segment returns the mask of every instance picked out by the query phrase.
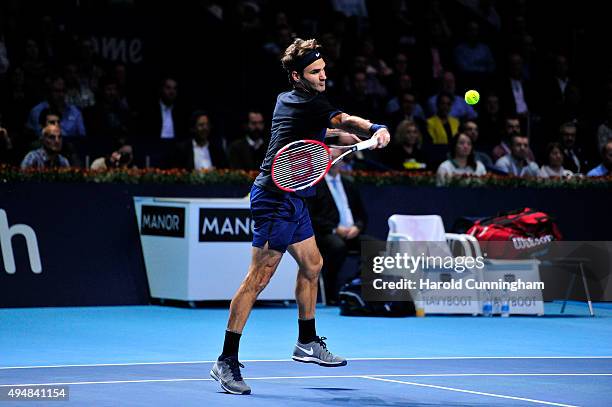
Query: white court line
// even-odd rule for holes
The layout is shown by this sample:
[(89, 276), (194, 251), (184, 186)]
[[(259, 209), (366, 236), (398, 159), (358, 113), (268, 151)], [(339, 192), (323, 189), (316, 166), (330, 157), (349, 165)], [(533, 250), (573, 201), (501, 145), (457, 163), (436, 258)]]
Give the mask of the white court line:
[[(304, 379), (327, 379), (350, 378), (372, 378), (395, 377), (455, 377), (478, 376), (612, 376), (612, 373), (462, 373), (455, 373), (451, 374), (381, 374), (337, 375), (320, 375), (298, 376), (277, 376), (255, 377), (245, 377), (245, 380), (281, 380)], [(64, 382), (42, 383), (0, 384), (0, 387), (33, 386), (50, 386), (73, 385), (110, 384), (136, 383), (172, 382), (195, 381), (211, 381), (214, 379), (208, 378), (169, 378), (167, 379), (151, 379), (129, 380), (94, 381), (78, 382)]]
[(510, 396), (492, 393), (481, 392), (435, 385), (401, 381), (367, 376), (362, 377), (366, 379), (387, 382), (403, 384), (415, 386), (432, 388), (451, 391), (472, 394), (507, 399), (523, 401), (542, 404), (549, 405), (564, 407), (578, 407), (573, 405), (550, 402), (534, 399)]
[[(491, 359), (612, 359), (612, 356), (454, 356), (448, 357), (408, 357), (388, 358), (384, 357), (360, 358), (348, 358), (349, 361), (374, 361), (378, 360), (382, 361), (389, 360), (468, 360)], [(152, 365), (196, 364), (213, 363), (217, 360), (202, 360), (198, 361), (183, 361), (151, 362), (119, 363), (95, 364), (77, 364), (55, 365), (16, 366), (0, 366), (0, 370), (21, 369), (52, 368), (83, 367), (129, 366)], [(255, 363), (264, 362), (293, 362), (293, 359), (270, 359), (268, 360), (241, 360), (241, 362)]]

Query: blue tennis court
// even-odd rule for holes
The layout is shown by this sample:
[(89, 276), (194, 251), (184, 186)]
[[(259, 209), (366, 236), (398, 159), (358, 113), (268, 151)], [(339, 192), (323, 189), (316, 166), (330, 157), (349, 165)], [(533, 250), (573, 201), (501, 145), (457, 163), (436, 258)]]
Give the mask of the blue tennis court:
[(489, 406), (513, 405), (609, 406), (612, 396), (612, 309), (606, 304), (596, 304), (596, 317), (590, 317), (584, 303), (570, 303), (564, 316), (559, 315), (560, 303), (547, 303), (545, 317), (480, 318), (429, 316), (422, 318), (341, 318), (336, 307), (318, 308), (319, 331), (328, 338), (329, 347), (350, 359), (344, 368), (327, 368), (294, 362), (288, 359), (297, 334), (294, 306), (256, 308), (247, 327), (241, 349), (244, 377), (254, 390), (251, 396), (226, 395), (209, 376), (210, 367), (218, 351), (220, 339), (210, 333), (222, 333), (227, 311), (223, 309), (185, 309), (155, 306), (71, 308), (8, 309), (0, 310), (2, 325), (0, 383), (2, 387), (38, 384), (70, 386), (70, 405), (104, 406), (225, 405), (330, 405)]

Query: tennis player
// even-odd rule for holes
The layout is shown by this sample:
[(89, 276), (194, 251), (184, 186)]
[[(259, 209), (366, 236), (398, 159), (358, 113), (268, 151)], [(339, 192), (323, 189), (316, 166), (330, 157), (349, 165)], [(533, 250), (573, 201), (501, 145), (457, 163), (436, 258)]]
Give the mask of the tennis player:
[[(272, 120), (271, 138), (261, 170), (252, 187), (250, 195), (252, 217), (255, 222), (251, 263), (247, 275), (232, 300), (230, 306), (230, 313), (222, 353), (212, 367), (211, 376), (220, 383), (224, 390), (233, 394), (250, 394), (251, 390), (242, 378), (240, 368), (244, 367), (238, 360), (239, 342), (245, 325), (255, 301), (272, 277), (285, 251), (289, 251), (299, 266), (295, 293), (299, 316), (298, 321), (299, 334), (292, 358), (296, 361), (331, 367), (343, 366), (347, 363), (345, 359), (330, 352), (327, 348), (324, 337), (317, 336), (315, 325), (315, 309), (319, 275), (322, 265), (322, 258), (316, 244), (305, 198), (314, 194), (314, 187), (291, 193), (281, 191), (274, 183), (271, 176), (271, 166), (274, 158), (279, 149), (291, 142), (303, 139), (316, 139), (323, 142), (328, 128), (337, 129), (365, 138), (372, 137), (377, 139), (377, 148), (383, 148), (390, 142), (390, 136), (386, 127), (356, 116), (344, 113), (331, 105), (325, 94), (326, 82), (325, 63), (316, 40), (296, 39), (285, 51), (281, 60), (283, 68), (287, 71), (293, 90), (282, 93), (278, 96)], [(354, 144), (354, 140), (345, 134), (340, 142)]]

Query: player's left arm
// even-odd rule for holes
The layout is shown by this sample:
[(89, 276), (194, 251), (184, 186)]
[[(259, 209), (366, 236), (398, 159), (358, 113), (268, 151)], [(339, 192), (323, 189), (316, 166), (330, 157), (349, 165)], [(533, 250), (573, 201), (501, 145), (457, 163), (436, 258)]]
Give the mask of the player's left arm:
[(340, 129), (334, 128), (327, 128), (325, 137), (334, 139), (333, 144), (342, 145), (352, 145), (359, 142), (364, 141), (364, 140), (356, 135)]
[(367, 120), (360, 117), (351, 115), (344, 113), (339, 113), (330, 120), (331, 127), (361, 137), (376, 137), (378, 142), (377, 148), (383, 148), (390, 142), (390, 135), (386, 126), (375, 124)]

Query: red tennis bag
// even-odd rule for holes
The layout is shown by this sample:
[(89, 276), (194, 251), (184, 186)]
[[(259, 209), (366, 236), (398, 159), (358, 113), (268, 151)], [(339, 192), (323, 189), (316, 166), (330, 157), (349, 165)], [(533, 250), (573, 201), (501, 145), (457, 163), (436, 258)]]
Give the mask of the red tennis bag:
[(467, 233), (479, 240), (483, 253), (487, 253), (487, 258), (506, 259), (528, 258), (535, 253), (546, 249), (552, 241), (562, 240), (562, 236), (553, 218), (547, 214), (530, 208), (524, 208), (517, 210), (503, 213), (496, 217), (488, 218), (476, 221)]

